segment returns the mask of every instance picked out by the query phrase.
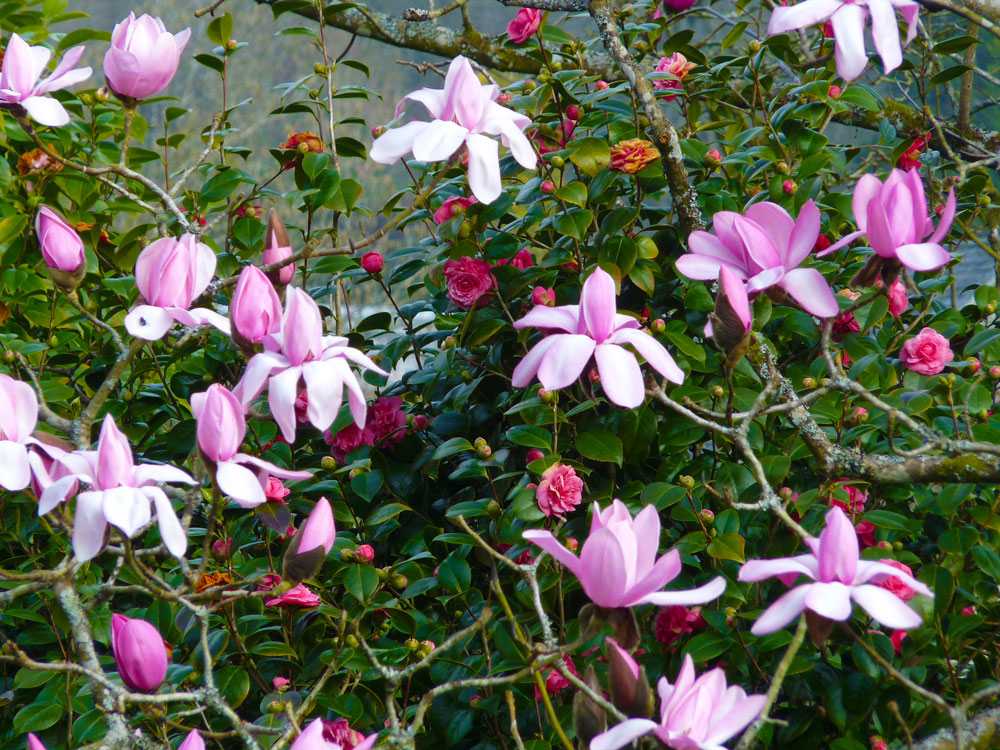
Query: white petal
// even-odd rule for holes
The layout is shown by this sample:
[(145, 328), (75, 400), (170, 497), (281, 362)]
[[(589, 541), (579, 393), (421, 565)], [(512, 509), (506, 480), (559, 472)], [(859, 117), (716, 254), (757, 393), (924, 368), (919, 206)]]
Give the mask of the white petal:
[(255, 474), (248, 469), (233, 462), (220, 462), (217, 466), (216, 480), (221, 491), (235, 500), (244, 508), (254, 507), (266, 502), (266, 497)]

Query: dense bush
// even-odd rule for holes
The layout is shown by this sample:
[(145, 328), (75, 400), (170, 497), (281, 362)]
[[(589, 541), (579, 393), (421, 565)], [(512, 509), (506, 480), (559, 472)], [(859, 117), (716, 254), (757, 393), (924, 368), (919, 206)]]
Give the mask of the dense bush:
[[(227, 96), (245, 58), (272, 53), (241, 41), (241, 0), (192, 9), (190, 35), (208, 35), (213, 53), (185, 54), (189, 34), (132, 14), (112, 30), (88, 30), (68, 2), (5, 0), (0, 177), (0, 544), (0, 746), (40, 748), (420, 748), (678, 748), (987, 748), (999, 742), (997, 623), (1000, 618), (1000, 418), (993, 415), (1000, 370), (999, 292), (987, 277), (1000, 260), (996, 112), (999, 12), (992, 1), (808, 0), (797, 4), (700, 0), (500, 0), (511, 26), (499, 38), (476, 30), (485, 0), (386, 12), (361, 2), (266, 0), (312, 73), (282, 86), (286, 101), (270, 114)], [(345, 101), (374, 98), (395, 70), (387, 62), (372, 70), (350, 56), (356, 36), (425, 52), (426, 87), (408, 95), (386, 124), (341, 113)], [(212, 122), (192, 124), (183, 101), (168, 99), (177, 67), (198, 65), (220, 103)], [(273, 114), (302, 123), (283, 143), (231, 146), (235, 132)], [(388, 202), (369, 203), (359, 165), (400, 185)], [(82, 44), (105, 55), (101, 69), (79, 68)], [(196, 159), (177, 162), (184, 138), (204, 144)], [(344, 69), (371, 76), (368, 87), (340, 83)]]

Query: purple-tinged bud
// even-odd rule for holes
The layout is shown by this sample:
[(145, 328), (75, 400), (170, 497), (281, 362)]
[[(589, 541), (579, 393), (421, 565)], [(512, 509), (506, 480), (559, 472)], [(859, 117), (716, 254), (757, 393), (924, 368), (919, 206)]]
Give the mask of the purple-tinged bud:
[(250, 265), (244, 268), (240, 274), (233, 297), (230, 312), (233, 338), (242, 348), (252, 349), (253, 345), (260, 343), (266, 335), (276, 333), (280, 330), (282, 311), (281, 302), (270, 280), (258, 267)]
[(85, 273), (85, 259), (83, 242), (77, 233), (58, 212), (46, 206), (41, 206), (36, 216), (35, 227), (44, 261), (50, 270), (50, 276), (58, 287), (68, 292), (76, 288)]
[(329, 554), (335, 541), (336, 529), (332, 509), (327, 498), (321, 497), (298, 533), (294, 537), (284, 557), (284, 568), (282, 576), (284, 580), (297, 583), (309, 578), (316, 574)]
[(118, 670), (123, 682), (130, 688), (142, 692), (153, 692), (161, 685), (166, 675), (167, 667), (167, 657), (166, 646), (159, 632), (152, 624), (140, 619), (129, 618), (119, 614), (112, 614), (112, 649)]
[(177, 750), (205, 750), (205, 744), (203, 739), (197, 729), (193, 729), (186, 737)]
[[(287, 231), (277, 212), (272, 208), (269, 214), (265, 248), (263, 252), (262, 262), (265, 266), (282, 261), (293, 255)], [(295, 265), (292, 263), (267, 272), (267, 276), (276, 287), (284, 287), (293, 280), (295, 273)]]

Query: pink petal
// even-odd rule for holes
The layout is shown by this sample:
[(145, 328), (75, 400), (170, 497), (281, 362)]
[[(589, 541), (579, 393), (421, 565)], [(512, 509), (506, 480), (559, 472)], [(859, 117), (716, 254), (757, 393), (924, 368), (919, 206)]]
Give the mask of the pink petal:
[(820, 581), (826, 582), (837, 581), (848, 584), (853, 583), (859, 558), (859, 548), (857, 534), (854, 527), (841, 508), (835, 507), (826, 513), (826, 525), (819, 538), (819, 547), (817, 555)]
[(72, 545), (77, 559), (83, 562), (91, 559), (99, 553), (104, 545), (104, 536), (107, 524), (103, 511), (103, 492), (83, 492), (77, 496), (75, 517), (74, 521)]
[(882, 60), (886, 75), (899, 67), (903, 60), (898, 25), (894, 9), (889, 0), (867, 0), (867, 6), (872, 18), (872, 35), (875, 47)]
[(759, 636), (775, 632), (783, 628), (800, 614), (805, 607), (805, 600), (811, 587), (811, 584), (793, 588), (780, 597), (764, 611), (751, 628), (753, 634)]
[(925, 596), (933, 598), (933, 593), (926, 585), (905, 572), (881, 562), (862, 560), (858, 562), (858, 567), (854, 581), (854, 585), (859, 585), (871, 582), (877, 584), (894, 577), (898, 578), (915, 591)]
[(868, 61), (864, 43), (864, 31), (866, 12), (860, 5), (840, 3), (841, 7), (831, 16), (831, 20), (835, 37), (835, 52), (838, 74), (846, 81), (854, 80), (862, 74)]
[(893, 629), (909, 630), (920, 627), (923, 622), (921, 615), (905, 604), (894, 594), (888, 590), (878, 586), (869, 585), (851, 587), (851, 596), (871, 617), (884, 626)]
[(931, 243), (940, 243), (942, 239), (946, 236), (953, 222), (956, 212), (956, 198), (953, 186), (950, 190), (939, 222), (937, 228), (927, 241)]
[(788, 7), (778, 7), (773, 10), (768, 26), (768, 35), (773, 35), (792, 30), (801, 29), (818, 24), (826, 20), (843, 4), (843, 0), (807, 0)]
[(598, 267), (584, 283), (581, 293), (580, 312), (590, 335), (596, 342), (601, 343), (612, 333), (616, 310), (616, 295), (614, 279), (605, 271)]
[(581, 552), (579, 578), (585, 593), (597, 606), (614, 608), (621, 606), (625, 595), (624, 584), (627, 579), (626, 561), (618, 537), (608, 528), (602, 528), (588, 537)]
[(634, 718), (625, 720), (593, 738), (590, 743), (590, 750), (617, 750), (630, 744), (637, 739), (653, 732), (660, 725), (648, 719)]
[(822, 274), (814, 268), (796, 268), (787, 272), (784, 277), (779, 283), (780, 287), (787, 291), (807, 312), (820, 318), (831, 318), (839, 316), (839, 306), (836, 298)]
[(106, 520), (111, 524), (122, 530), (126, 536), (131, 537), (141, 528), (151, 520), (150, 504), (146, 497), (135, 487), (117, 487), (117, 488), (103, 490), (103, 509)]
[(240, 506), (246, 508), (254, 507), (266, 502), (266, 497), (255, 474), (248, 469), (233, 462), (222, 462), (217, 465), (216, 480), (222, 492), (237, 501)]
[(469, 156), (468, 177), (471, 191), (482, 204), (490, 204), (498, 198), (502, 191), (502, 186), (498, 153), (499, 149), (496, 141), (482, 135), (471, 133), (466, 140)]
[(726, 299), (744, 326), (748, 334), (752, 326), (752, 316), (747, 291), (742, 281), (727, 267), (723, 266), (720, 270), (719, 282)]
[[(695, 231), (688, 236), (688, 247), (692, 254), (713, 258), (732, 267), (739, 273), (747, 275), (745, 257), (741, 249), (731, 249), (718, 237), (710, 233), (702, 231)], [(718, 226), (722, 227), (725, 223), (720, 219), (721, 215), (731, 212), (720, 212), (715, 219)]]
[(825, 250), (821, 251), (816, 254), (816, 258), (821, 258), (831, 254), (847, 246), (860, 237), (864, 235), (864, 231), (855, 231), (845, 236)]
[(643, 577), (636, 581), (629, 589), (627, 593), (627, 601), (640, 601), (650, 594), (657, 592), (678, 575), (681, 569), (680, 555), (675, 549), (669, 551), (658, 559)]
[(577, 380), (594, 352), (595, 342), (590, 337), (576, 334), (557, 334), (547, 337), (552, 341), (538, 369), (538, 379), (547, 390), (556, 390), (569, 386)]
[(789, 246), (795, 222), (785, 209), (779, 205), (768, 201), (764, 201), (754, 204), (745, 210), (745, 216), (760, 226), (777, 248), (784, 248)]
[(163, 491), (156, 487), (150, 487), (142, 491), (152, 500), (156, 509), (159, 533), (168, 551), (176, 558), (183, 558), (187, 547), (187, 538), (169, 499)]
[(895, 248), (895, 255), (902, 264), (911, 270), (920, 272), (937, 270), (947, 264), (951, 259), (950, 254), (941, 245), (930, 242), (907, 244)]
[(174, 319), (167, 311), (162, 308), (145, 305), (140, 305), (132, 310), (126, 315), (124, 323), (127, 330), (132, 336), (149, 341), (160, 340), (174, 324)]
[(618, 329), (608, 340), (607, 344), (629, 344), (634, 347), (647, 363), (673, 383), (679, 384), (683, 383), (685, 376), (672, 357), (662, 345), (650, 335), (640, 330), (630, 329)]
[(784, 263), (786, 270), (790, 270), (800, 265), (808, 256), (815, 245), (820, 233), (820, 212), (811, 198), (803, 206), (794, 225), (785, 254)]
[[(629, 521), (633, 530), (636, 541), (636, 569), (639, 575), (643, 576), (652, 571), (656, 560), (659, 547), (661, 526), (657, 509), (652, 505), (647, 505), (634, 519)], [(680, 569), (679, 556), (677, 556), (677, 570), (671, 578), (676, 576)]]
[(522, 318), (514, 323), (514, 328), (519, 330), (527, 327), (544, 328), (554, 328), (562, 330), (568, 333), (578, 333), (579, 313), (579, 305), (570, 305), (555, 307), (549, 307), (542, 305), (536, 305)]
[(418, 121), (409, 123), (397, 128), (391, 128), (374, 141), (368, 155), (374, 162), (384, 164), (392, 164), (398, 161), (406, 154), (412, 151), (414, 145), (428, 126), (427, 122)]
[(743, 690), (737, 686), (733, 686), (728, 689), (726, 703), (729, 704), (729, 692), (734, 691), (739, 691), (731, 707), (726, 706), (724, 710), (717, 710), (713, 712), (712, 721), (709, 732), (703, 741), (720, 745), (742, 730), (758, 717), (763, 710), (767, 700), (766, 696), (761, 694), (747, 696)]
[(52, 127), (57, 127), (69, 124), (70, 116), (59, 101), (51, 97), (43, 96), (30, 96), (19, 102), (37, 123)]
[(31, 471), (26, 447), (19, 443), (7, 440), (0, 440), (0, 485), (10, 491), (15, 492), (22, 490), (30, 484)]
[(855, 221), (859, 229), (863, 232), (867, 229), (868, 204), (879, 197), (883, 188), (883, 182), (873, 174), (865, 174), (860, 178), (855, 187), (852, 198), (852, 209)]
[(555, 343), (555, 336), (550, 336), (543, 339), (532, 348), (522, 359), (515, 368), (512, 374), (512, 386), (518, 388), (523, 388), (529, 385), (535, 377), (540, 366), (549, 350)]
[(464, 143), (469, 131), (465, 128), (455, 123), (441, 120), (433, 120), (422, 132), (420, 138), (414, 141), (412, 150), (414, 159), (426, 162), (433, 162), (448, 159)]
[(818, 572), (816, 560), (813, 555), (799, 555), (801, 556), (758, 560), (751, 560), (743, 564), (738, 574), (738, 580), (742, 582), (758, 582), (773, 577), (787, 575), (805, 575), (814, 580), (818, 578)]
[(648, 594), (632, 604), (653, 604), (657, 606), (682, 605), (687, 606), (710, 603), (723, 594), (726, 588), (726, 580), (720, 575), (708, 583), (694, 589), (674, 591), (664, 591)]
[(332, 367), (325, 361), (306, 362), (302, 368), (306, 389), (309, 393), (307, 411), (307, 415), (312, 425), (320, 430), (328, 429), (335, 419), (341, 407), (343, 394), (343, 382), (338, 373), (336, 366)]
[(522, 532), (522, 537), (529, 542), (539, 547), (565, 566), (575, 576), (579, 578), (581, 571), (580, 559), (560, 543), (551, 532), (544, 530), (529, 529)]
[(759, 225), (738, 215), (734, 220), (733, 225), (734, 230), (740, 238), (751, 261), (756, 267), (751, 266), (749, 270), (756, 274), (763, 270), (782, 266), (782, 259), (774, 242)]
[(294, 443), (296, 428), (295, 401), (298, 394), (298, 385), (301, 374), (301, 367), (292, 367), (270, 378), (268, 385), (268, 400), (272, 415), (279, 427), (284, 438), (290, 443)]
[(686, 254), (679, 257), (675, 263), (678, 272), (689, 279), (707, 281), (718, 278), (719, 270), (723, 264), (717, 259), (695, 254)]
[[(600, 344), (593, 351), (604, 392), (611, 402), (624, 408), (636, 408), (645, 401), (645, 388), (642, 373), (634, 354), (614, 344)], [(554, 356), (554, 351), (549, 358)]]
[(851, 589), (842, 583), (838, 582), (823, 583), (819, 582), (808, 586), (809, 591), (805, 601), (805, 607), (828, 619), (836, 621), (845, 621), (850, 617), (852, 609), (850, 598)]
[(395, 115), (397, 118), (401, 114), (404, 102), (408, 101), (415, 101), (423, 105), (434, 119), (439, 119), (441, 115), (445, 100), (444, 91), (440, 89), (423, 88), (405, 95), (400, 101), (396, 108)]

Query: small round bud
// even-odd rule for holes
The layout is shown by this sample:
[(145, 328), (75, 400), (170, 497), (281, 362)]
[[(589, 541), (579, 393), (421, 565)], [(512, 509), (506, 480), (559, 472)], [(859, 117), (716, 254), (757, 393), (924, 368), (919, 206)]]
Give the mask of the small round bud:
[(386, 132), (387, 132), (387, 128), (383, 125), (376, 125), (371, 128), (371, 133), (374, 138), (377, 138), (381, 136)]
[(125, 391), (122, 395), (122, 399), (126, 402), (131, 402), (134, 397), (133, 393), (130, 391)]
[(404, 644), (407, 649), (414, 652), (418, 650), (420, 646), (420, 642), (416, 639), (411, 637), (406, 640)]
[(9, 349), (4, 351), (4, 361), (8, 362), (8, 363), (12, 362), (16, 359), (16, 355), (14, 351)]
[(875, 546), (890, 551), (893, 549), (893, 544), (885, 540), (877, 542)]
[(238, 46), (238, 41), (232, 39), (227, 42), (226, 49), (229, 53), (237, 50)]
[(778, 172), (782, 174), (789, 174), (790, 168), (787, 162), (783, 161), (779, 161), (775, 166)]
[(537, 79), (540, 84), (546, 84), (550, 82), (551, 78), (550, 74), (546, 71), (542, 71), (538, 74)]
[(864, 408), (859, 406), (860, 407), (856, 407), (852, 414), (852, 420), (860, 424), (864, 424), (868, 422), (869, 415), (868, 411)]
[(711, 390), (712, 396), (717, 399), (722, 398), (725, 394), (724, 388), (720, 385), (714, 385)]
[(649, 44), (641, 40), (636, 42), (634, 46), (637, 51), (643, 54), (647, 53), (650, 49)]
[(981, 370), (981, 363), (979, 359), (975, 358), (971, 358), (963, 370), (963, 374), (970, 376), (976, 375)]
[(464, 239), (470, 237), (472, 233), (472, 229), (471, 224), (468, 220), (463, 220), (459, 228), (458, 234), (459, 238)]
[(321, 461), (321, 468), (325, 471), (331, 472), (336, 470), (338, 467), (338, 463), (333, 456), (324, 456)]
[(523, 86), (523, 91), (526, 93), (530, 93), (535, 90), (537, 85), (534, 80), (528, 80), (524, 81)]
[(448, 335), (444, 340), (444, 348), (453, 348), (457, 345), (458, 341), (456, 337), (452, 335)]
[(371, 563), (374, 558), (374, 550), (372, 546), (367, 544), (362, 544), (357, 547), (353, 554), (355, 560), (362, 563)]
[(411, 421), (411, 425), (412, 429), (419, 431), (423, 430), (427, 427), (428, 421), (427, 417), (423, 415), (413, 415)]
[(817, 387), (817, 382), (814, 378), (810, 377), (805, 377), (802, 381), (802, 386), (805, 388), (813, 388)]
[(1000, 366), (995, 365), (990, 367), (988, 372), (991, 379), (996, 380), (1000, 380)]
[(699, 514), (703, 523), (707, 525), (710, 525), (714, 523), (715, 516), (714, 512), (710, 509), (705, 508), (701, 510)]
[(722, 153), (717, 149), (710, 149), (705, 156), (705, 163), (710, 166), (716, 166), (722, 163), (723, 157)]
[(360, 644), (359, 640), (356, 636), (352, 634), (348, 634), (344, 639), (344, 644), (350, 648), (355, 649), (359, 648)]
[(750, 185), (747, 189), (747, 193), (749, 197), (754, 197), (762, 192), (763, 188), (758, 185)]
[(989, 419), (991, 415), (989, 411), (985, 409), (981, 409), (976, 415), (979, 420), (985, 422)]
[(475, 695), (469, 700), (469, 706), (473, 708), (477, 707), (482, 700), (481, 696)]
[(903, 546), (902, 542), (897, 540), (892, 543), (892, 546), (893, 550), (898, 551), (902, 550)]
[(665, 331), (666, 323), (662, 318), (657, 318), (651, 322), (650, 326), (653, 331), (657, 333), (661, 333)]
[(511, 101), (512, 97), (509, 93), (503, 92), (498, 95), (497, 102), (500, 106), (505, 106)]
[(828, 96), (833, 99), (839, 99), (842, 93), (840, 86), (832, 85), (829, 90)]
[(284, 709), (284, 702), (279, 700), (273, 700), (266, 705), (267, 713), (276, 714), (281, 713)]
[(571, 537), (566, 539), (566, 547), (572, 552), (577, 552), (579, 545), (579, 541)]
[(461, 368), (460, 375), (464, 382), (471, 382), (473, 379), (473, 375), (471, 371), (466, 368)]
[(790, 195), (794, 194), (797, 188), (795, 181), (789, 179), (782, 182), (782, 190), (786, 195)]
[(432, 641), (428, 640), (424, 640), (420, 642), (420, 648), (428, 653), (433, 652), (436, 648), (436, 644)]
[(639, 118), (639, 124), (641, 128), (647, 128), (650, 126), (650, 122), (648, 118), (644, 115)]
[[(203, 382), (210, 383), (214, 382), (214, 377), (209, 373), (205, 373), (202, 377)], [(54, 346), (57, 345), (50, 340), (50, 346)]]
[(538, 392), (538, 396), (543, 403), (554, 405), (558, 403), (559, 399), (558, 392), (541, 388)]
[(598, 80), (595, 84), (595, 90), (600, 91), (606, 90), (609, 88), (609, 84), (602, 80)]
[(565, 159), (559, 155), (551, 157), (550, 163), (554, 168), (558, 169), (562, 169), (565, 165)]
[(387, 567), (383, 567), (376, 570), (377, 577), (381, 581), (387, 581), (391, 572), (391, 568)]
[(688, 490), (692, 490), (695, 485), (695, 481), (693, 477), (689, 475), (681, 475), (678, 479), (678, 484)]
[(755, 39), (749, 42), (748, 48), (751, 53), (755, 54), (760, 51), (761, 47), (761, 42)]
[(316, 75), (325, 76), (327, 73), (327, 69), (325, 65), (321, 62), (317, 62), (314, 66), (314, 72)]
[(942, 377), (949, 387), (953, 387), (956, 383), (957, 379), (956, 375), (954, 373), (950, 373)]
[(554, 190), (554, 184), (550, 181), (543, 181), (540, 186), (540, 191), (545, 194), (551, 194)]
[(991, 196), (985, 193), (981, 193), (977, 199), (977, 204), (982, 207), (987, 207), (991, 205)]
[(486, 510), (492, 518), (498, 518), (502, 511), (502, 507), (499, 502), (495, 498), (488, 503)]
[(401, 574), (396, 574), (391, 577), (390, 583), (393, 587), (397, 589), (404, 589), (407, 585), (408, 581), (407, 577)]
[(574, 121), (578, 120), (581, 113), (581, 108), (577, 105), (573, 104), (566, 107), (565, 113), (567, 118)]
[(361, 265), (364, 270), (370, 274), (374, 275), (380, 273), (384, 267), (384, 260), (381, 254), (377, 252), (372, 251), (364, 254), (361, 259)]
[(349, 478), (352, 479), (359, 477), (366, 473), (365, 469), (361, 468), (362, 467), (358, 467), (353, 469), (349, 473)]
[(782, 486), (778, 492), (779, 498), (786, 502), (791, 499), (794, 493), (790, 487)]

